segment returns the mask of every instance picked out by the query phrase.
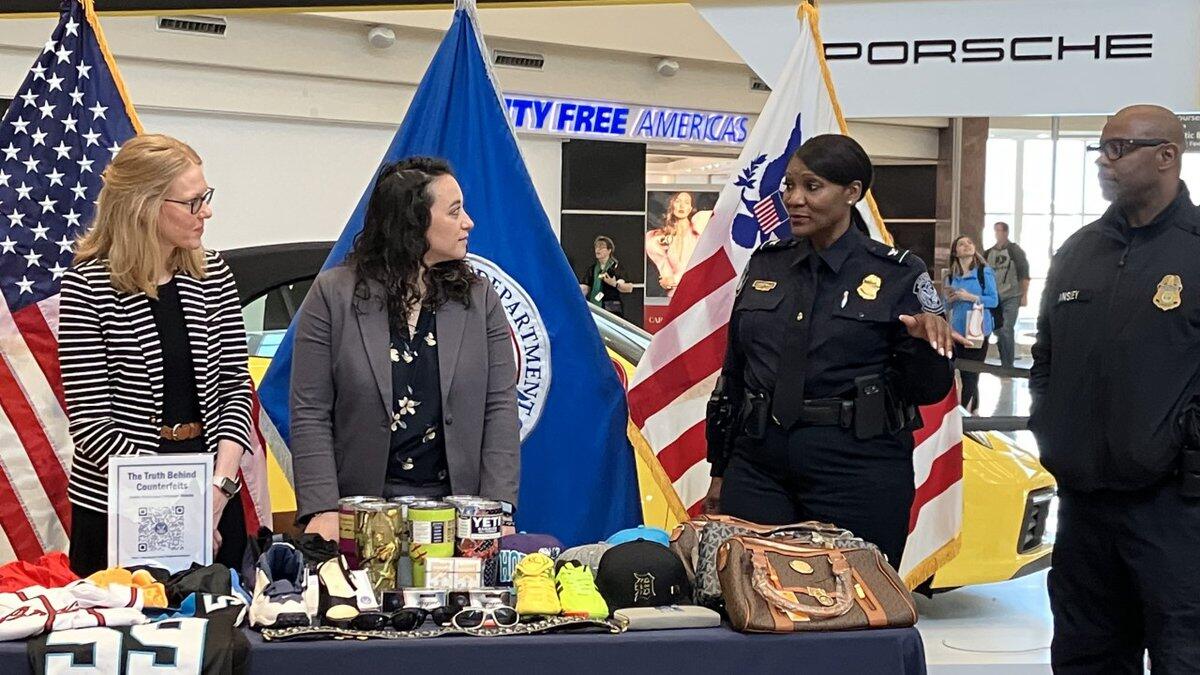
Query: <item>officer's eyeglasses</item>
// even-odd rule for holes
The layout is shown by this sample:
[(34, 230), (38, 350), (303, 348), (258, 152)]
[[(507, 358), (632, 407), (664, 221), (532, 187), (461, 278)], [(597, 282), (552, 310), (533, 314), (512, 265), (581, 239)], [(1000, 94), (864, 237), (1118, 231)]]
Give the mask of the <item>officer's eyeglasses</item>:
[(1149, 139), (1114, 138), (1105, 140), (1097, 144), (1087, 146), (1087, 152), (1102, 152), (1107, 159), (1111, 161), (1118, 160), (1135, 148), (1144, 147), (1156, 147), (1172, 142), (1161, 138)]
[(164, 201), (181, 204), (188, 206), (190, 210), (191, 214), (195, 215), (199, 213), (204, 204), (209, 204), (212, 200), (215, 188), (209, 187), (202, 195), (189, 200), (180, 200), (164, 198)]

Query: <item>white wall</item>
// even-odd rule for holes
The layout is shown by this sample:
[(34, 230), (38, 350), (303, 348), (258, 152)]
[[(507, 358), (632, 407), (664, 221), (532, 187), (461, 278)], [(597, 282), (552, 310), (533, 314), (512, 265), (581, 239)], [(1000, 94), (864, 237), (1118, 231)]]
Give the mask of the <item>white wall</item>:
[(562, 166), (562, 141), (554, 138), (518, 135), (518, 141), (535, 188), (546, 211), (556, 236), (560, 233)]
[[(214, 216), (205, 235), (206, 245), (219, 250), (274, 243), (336, 239), (372, 177), (396, 130), (397, 126), (294, 120), (255, 116), (144, 109), (139, 113), (146, 128), (178, 137), (193, 145), (205, 161), (206, 178), (217, 190), (214, 196)], [(521, 137), (519, 141), (538, 192), (556, 233), (558, 229), (561, 174), (561, 145), (556, 139)]]
[[(214, 219), (205, 243), (216, 248), (337, 238), (395, 132), (442, 35), (440, 31), (397, 27), (397, 45), (382, 51), (367, 47), (363, 25), (313, 15), (230, 15), (226, 39), (158, 32), (152, 17), (103, 18), (104, 31), (147, 130), (175, 135), (191, 143), (205, 159), (208, 180), (217, 188)], [(489, 47), (543, 53), (547, 59), (544, 71), (496, 69), (502, 88), (512, 92), (757, 114), (768, 96), (749, 90), (750, 70), (744, 65), (684, 59), (678, 75), (667, 79), (654, 74), (650, 58), (637, 54), (497, 39)], [(49, 19), (0, 20), (0, 96), (13, 94), (55, 24)], [(557, 233), (561, 203), (561, 140), (531, 136), (519, 139), (533, 182)], [(853, 127), (874, 157), (936, 157), (936, 129), (870, 124)]]
[(396, 130), (385, 125), (343, 124), (237, 115), (155, 110), (143, 110), (139, 113), (147, 130), (171, 134), (191, 144), (204, 159), (206, 178), (216, 189), (213, 204), (214, 216), (205, 233), (207, 247), (225, 249), (272, 243), (336, 239), (369, 182)]
[[(416, 86), (443, 35), (440, 31), (398, 28), (397, 45), (383, 52), (367, 47), (362, 24), (302, 15), (229, 16), (229, 30), (225, 39), (157, 32), (153, 17), (103, 18), (106, 35), (146, 129), (178, 136), (192, 144), (205, 159), (208, 180), (218, 188), (214, 204), (215, 216), (205, 242), (216, 249), (337, 237), (404, 116)], [(743, 65), (685, 61), (683, 71), (669, 80), (655, 74), (648, 59), (634, 54), (496, 40), (488, 46), (544, 53), (548, 61), (544, 72), (496, 69), (502, 88), (516, 92), (757, 113), (766, 96), (749, 90), (750, 71)], [(11, 95), (19, 86), (54, 24), (49, 19), (0, 20), (0, 93)], [(522, 136), (519, 141), (536, 189), (557, 233), (561, 198), (561, 140)]]

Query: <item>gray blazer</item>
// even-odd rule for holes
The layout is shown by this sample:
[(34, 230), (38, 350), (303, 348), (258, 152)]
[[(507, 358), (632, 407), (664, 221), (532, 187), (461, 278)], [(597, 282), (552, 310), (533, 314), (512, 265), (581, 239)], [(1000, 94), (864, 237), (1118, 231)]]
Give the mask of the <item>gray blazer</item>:
[[(300, 309), (295, 338), (290, 394), (291, 440), (298, 519), (338, 508), (339, 497), (382, 494), (390, 446), (392, 407), (392, 368), (387, 356), (390, 333), (381, 285), (371, 283), (372, 300), (354, 304), (355, 271), (344, 264), (319, 274)], [(508, 323), (498, 296), (489, 283), (483, 282), (473, 285), (470, 309), (452, 300), (437, 311), (436, 322), (445, 442), (451, 489), (454, 494), (473, 494), (517, 504), (520, 466), (519, 426), (515, 391), (516, 373)]]

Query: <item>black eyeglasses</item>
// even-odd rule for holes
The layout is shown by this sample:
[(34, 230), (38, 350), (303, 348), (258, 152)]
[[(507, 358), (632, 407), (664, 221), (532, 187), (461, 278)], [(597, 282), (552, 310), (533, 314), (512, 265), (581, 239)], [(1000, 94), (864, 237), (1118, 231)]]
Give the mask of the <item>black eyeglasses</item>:
[(1087, 146), (1087, 152), (1103, 152), (1104, 156), (1111, 161), (1117, 161), (1133, 149), (1141, 147), (1156, 147), (1172, 142), (1161, 138), (1149, 139), (1114, 138), (1101, 141), (1100, 143)]
[(428, 618), (432, 618), (435, 624), (442, 627), (450, 626), (456, 614), (460, 612), (462, 608), (455, 606), (443, 606), (429, 610), (418, 607), (405, 607), (397, 611), (390, 616), (390, 623), (395, 630), (404, 632), (413, 630), (421, 626)]
[(212, 200), (215, 188), (209, 187), (202, 195), (189, 200), (180, 200), (164, 198), (164, 201), (181, 204), (189, 206), (190, 212), (194, 215), (199, 213), (204, 204), (209, 204)]
[(406, 632), (417, 629), (429, 619), (441, 627), (453, 627), (459, 629), (472, 629), (491, 626), (510, 627), (516, 625), (520, 619), (519, 615), (512, 607), (502, 606), (483, 608), (444, 606), (429, 610), (417, 607), (405, 607), (391, 614), (375, 611), (363, 612), (350, 621), (351, 629), (373, 631), (384, 630), (390, 627), (397, 631)]

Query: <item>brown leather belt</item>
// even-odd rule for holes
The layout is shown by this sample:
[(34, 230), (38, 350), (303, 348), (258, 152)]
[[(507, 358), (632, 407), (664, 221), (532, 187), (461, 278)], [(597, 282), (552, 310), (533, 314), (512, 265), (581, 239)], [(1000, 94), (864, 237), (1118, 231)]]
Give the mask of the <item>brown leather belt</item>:
[(199, 422), (193, 422), (191, 423), (183, 423), (170, 426), (162, 426), (160, 429), (160, 438), (173, 441), (185, 441), (200, 437), (203, 433), (203, 424)]

